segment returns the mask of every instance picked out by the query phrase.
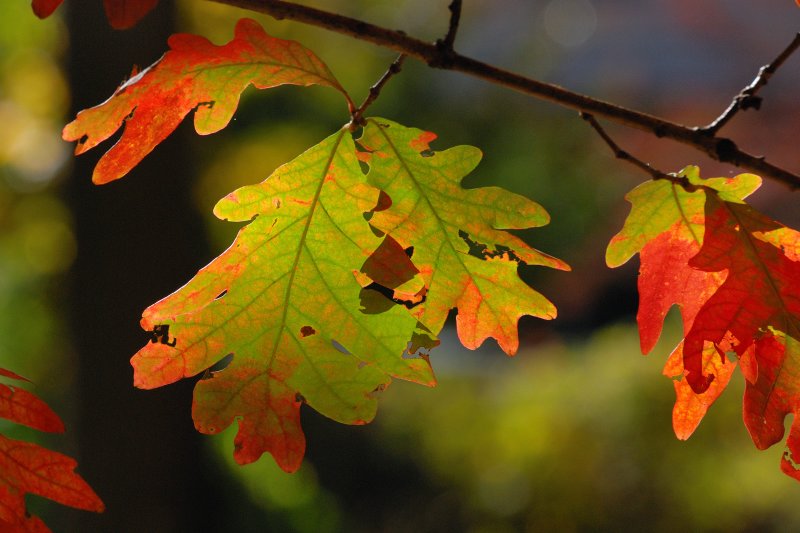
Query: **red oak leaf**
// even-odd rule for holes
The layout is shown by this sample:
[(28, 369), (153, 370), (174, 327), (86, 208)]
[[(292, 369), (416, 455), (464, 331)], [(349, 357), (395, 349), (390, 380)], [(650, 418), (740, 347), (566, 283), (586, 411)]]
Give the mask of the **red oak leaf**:
[[(664, 318), (673, 305), (679, 305), (685, 334), (690, 330), (700, 308), (722, 283), (725, 277), (724, 273), (703, 271), (689, 266), (689, 260), (701, 250), (705, 225), (704, 205), (707, 194), (718, 194), (733, 201), (740, 201), (759, 186), (760, 178), (749, 174), (728, 178), (700, 179), (698, 167), (687, 167), (677, 177), (686, 181), (657, 180), (644, 183), (625, 196), (634, 206), (623, 228), (612, 240), (607, 250), (607, 263), (613, 267), (623, 264), (636, 253), (640, 252), (640, 274), (638, 280), (640, 302), (637, 317), (643, 354), (650, 352), (659, 338)], [(695, 393), (684, 378), (683, 347), (683, 342), (673, 351), (662, 373), (675, 381), (676, 401), (673, 411), (673, 427), (678, 438), (688, 439), (709, 408), (725, 388), (736, 365), (720, 358), (712, 344), (704, 348), (702, 362), (707, 371), (718, 374), (720, 378), (714, 386), (702, 393)]]
[[(25, 494), (35, 494), (68, 506), (101, 513), (104, 509), (103, 503), (81, 477), (74, 472), (77, 463), (70, 457), (45, 449), (35, 444), (13, 440), (0, 434), (0, 531), (21, 532), (49, 532), (47, 527), (39, 518), (26, 513)], [(0, 384), (0, 417), (48, 432), (64, 432), (64, 426), (56, 414), (41, 400), (29, 392), (7, 384)], [(0, 368), (0, 377), (26, 381), (13, 372)]]
[[(679, 438), (685, 439), (694, 431), (710, 405), (726, 387), (737, 364), (727, 359), (735, 355), (747, 383), (743, 408), (744, 421), (757, 447), (764, 450), (784, 437), (784, 420), (787, 414), (800, 415), (800, 234), (756, 211), (741, 200), (761, 183), (755, 176), (743, 175), (727, 181), (701, 180), (695, 169), (687, 169), (676, 181), (644, 184), (629, 196), (635, 206), (621, 233), (609, 245), (609, 265), (620, 264), (636, 251), (641, 251), (639, 322), (643, 349), (650, 350), (657, 339), (664, 315), (673, 302), (681, 306), (685, 338), (670, 357), (663, 373), (675, 379), (676, 401), (672, 423)], [(800, 480), (800, 423), (793, 423), (782, 464), (783, 471)]]
[[(739, 355), (750, 349), (757, 339), (771, 328), (796, 337), (797, 321), (800, 316), (800, 263), (791, 259), (780, 247), (759, 238), (763, 234), (776, 231), (796, 239), (796, 233), (744, 204), (726, 202), (713, 195), (708, 195), (706, 202), (706, 226), (703, 248), (689, 263), (691, 267), (710, 272), (728, 271), (725, 281), (699, 310), (691, 330), (686, 335), (684, 351), (684, 364), (687, 370), (687, 379), (695, 391), (701, 392), (707, 388), (714, 376), (702, 372), (702, 352), (706, 341), (719, 346), (728, 335), (732, 336), (731, 349)], [(759, 350), (755, 355), (760, 371)]]
[(298, 43), (269, 37), (256, 21), (243, 19), (237, 23), (234, 39), (225, 45), (216, 46), (203, 37), (186, 34), (175, 34), (169, 38), (170, 50), (157, 62), (122, 84), (107, 101), (93, 108), (79, 112), (76, 119), (63, 129), (63, 139), (78, 142), (75, 152), (80, 155), (110, 137), (125, 123), (124, 131), (120, 139), (99, 161), (92, 178), (95, 183), (102, 184), (121, 178), (167, 137), (171, 134), (189, 112), (195, 109), (194, 122), (196, 131), (202, 135), (214, 133), (224, 128), (230, 122), (237, 107), (241, 93), (251, 84), (262, 90), (286, 84), (306, 86), (315, 84), (328, 86), (346, 94), (327, 67), (318, 57)]

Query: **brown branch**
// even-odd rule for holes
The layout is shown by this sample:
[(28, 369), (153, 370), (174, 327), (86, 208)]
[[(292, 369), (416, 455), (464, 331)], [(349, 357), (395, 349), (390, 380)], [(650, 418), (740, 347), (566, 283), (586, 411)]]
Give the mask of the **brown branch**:
[(437, 42), (447, 50), (452, 51), (460, 20), (462, 4), (462, 0), (452, 0), (449, 7), (451, 14), (448, 31), (444, 39)]
[(351, 127), (356, 127), (364, 125), (364, 120), (363, 116), (367, 108), (378, 98), (383, 87), (388, 81), (392, 77), (400, 72), (406, 56), (401, 54), (394, 60), (379, 80), (371, 87), (367, 96), (360, 106), (351, 113)]
[(608, 146), (616, 158), (630, 163), (647, 173), (654, 179), (662, 179), (675, 180), (674, 176), (665, 173), (653, 167), (647, 163), (633, 156), (629, 153), (619, 147), (591, 114), (581, 112), (580, 117), (591, 125), (592, 127)]
[(456, 71), (579, 111), (602, 117), (617, 123), (649, 132), (660, 138), (668, 138), (690, 146), (715, 160), (737, 166), (784, 183), (792, 189), (800, 189), (800, 176), (768, 162), (762, 157), (752, 155), (738, 148), (732, 140), (707, 134), (698, 128), (689, 127), (661, 118), (571, 91), (564, 88), (507, 71), (409, 36), (403, 32), (380, 27), (361, 20), (281, 0), (211, 0), (216, 2), (267, 14), (279, 20), (288, 19), (316, 26), (340, 33), (393, 50), (418, 59), (432, 67)]
[(708, 135), (714, 135), (740, 111), (752, 108), (758, 110), (763, 99), (756, 95), (760, 89), (767, 84), (771, 77), (800, 46), (800, 33), (798, 33), (787, 47), (769, 64), (762, 66), (754, 80), (737, 94), (726, 110), (717, 118), (713, 122), (699, 130)]

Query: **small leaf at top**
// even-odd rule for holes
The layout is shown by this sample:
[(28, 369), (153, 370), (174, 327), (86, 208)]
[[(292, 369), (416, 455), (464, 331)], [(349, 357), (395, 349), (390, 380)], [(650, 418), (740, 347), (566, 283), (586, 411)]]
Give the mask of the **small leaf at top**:
[(146, 310), (141, 323), (146, 330), (166, 324), (158, 341), (149, 343), (132, 358), (135, 385), (141, 388), (158, 387), (201, 372), (232, 353), (230, 365), (196, 384), (193, 412), (196, 427), (203, 433), (216, 433), (239, 419), (235, 458), (241, 464), (255, 461), (267, 450), (285, 471), (298, 469), (306, 446), (298, 415), (303, 401), (326, 416), (343, 423), (362, 424), (372, 420), (376, 409), (375, 391), (385, 388), (392, 376), (430, 385), (435, 382), (427, 359), (407, 353), (411, 340), (416, 345), (417, 322), (403, 306), (393, 305), (379, 314), (362, 312), (356, 273), (381, 242), (362, 215), (376, 205), (380, 191), (367, 184), (350, 134), (344, 129), (282, 166), (260, 185), (241, 188), (220, 201), (214, 211), (218, 217), (233, 221), (249, 221), (228, 250), (199, 272), (186, 286)]
[(241, 93), (250, 83), (260, 90), (286, 84), (306, 86), (317, 84), (331, 87), (346, 95), (344, 90), (327, 67), (318, 57), (298, 43), (268, 36), (256, 21), (242, 18), (236, 25), (235, 38), (226, 45), (216, 46), (203, 37), (186, 34), (175, 34), (169, 38), (170, 49), (159, 61), (122, 84), (108, 100), (93, 108), (79, 112), (75, 120), (63, 129), (63, 139), (78, 142), (75, 153), (80, 155), (113, 135), (124, 123), (125, 127), (120, 139), (98, 162), (92, 178), (95, 183), (104, 184), (124, 176), (174, 130), (190, 111), (195, 110), (194, 121), (196, 131), (202, 135), (214, 133), (224, 128), (230, 121), (237, 107)]
[(570, 269), (564, 262), (535, 250), (513, 235), (503, 230), (542, 226), (549, 222), (549, 216), (541, 206), (523, 197), (494, 186), (467, 191), (459, 183), (479, 162), (481, 154), (477, 147), (461, 146), (433, 153), (428, 145), (436, 135), (379, 118), (370, 118), (359, 142), (369, 153), (368, 162), (370, 183), (384, 190), (391, 199), (391, 206), (375, 212), (370, 221), (376, 228), (390, 235), (404, 248), (413, 246), (412, 261), (419, 270), (427, 288), (426, 301), (411, 311), (430, 331), (439, 332), (451, 308), (458, 308), (457, 322), (459, 338), (466, 347), (476, 349), (488, 337), (494, 337), (506, 353), (514, 354), (518, 347), (517, 323), (521, 316), (530, 315), (550, 319), (557, 315), (553, 304), (522, 281), (517, 274), (519, 264), (542, 265), (565, 270)]
[[(111, 26), (116, 29), (126, 29), (132, 27), (158, 4), (158, 0), (104, 0), (104, 5), (107, 17)], [(32, 7), (34, 12), (38, 17), (43, 18), (49, 17), (64, 0), (32, 0)]]

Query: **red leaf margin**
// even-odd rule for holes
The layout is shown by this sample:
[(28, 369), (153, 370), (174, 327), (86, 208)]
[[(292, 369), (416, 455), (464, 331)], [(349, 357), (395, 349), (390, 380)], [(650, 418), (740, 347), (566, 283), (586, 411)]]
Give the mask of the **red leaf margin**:
[[(0, 434), (0, 531), (21, 532), (49, 532), (49, 528), (37, 517), (28, 515), (25, 505), (25, 495), (29, 493), (41, 496), (71, 507), (96, 512), (104, 512), (104, 504), (83, 478), (74, 472), (78, 462), (68, 456), (43, 448), (36, 444), (14, 440)], [(43, 431), (57, 433), (65, 431), (63, 423), (47, 404), (33, 394), (20, 388), (0, 383), (0, 417)], [(0, 367), (0, 376), (20, 381), (29, 381), (11, 371)]]

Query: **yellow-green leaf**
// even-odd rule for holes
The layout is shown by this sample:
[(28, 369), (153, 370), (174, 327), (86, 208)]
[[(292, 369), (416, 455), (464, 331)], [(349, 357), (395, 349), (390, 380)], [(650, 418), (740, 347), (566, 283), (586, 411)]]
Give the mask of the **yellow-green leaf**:
[(334, 420), (355, 425), (371, 421), (377, 405), (374, 392), (388, 385), (391, 376), (431, 385), (435, 382), (427, 360), (404, 353), (416, 329), (416, 321), (403, 306), (391, 306), (379, 315), (362, 312), (356, 273), (381, 242), (362, 215), (376, 205), (380, 191), (366, 183), (350, 133), (343, 129), (283, 166), (259, 185), (244, 187), (223, 198), (214, 209), (218, 217), (233, 221), (251, 221), (239, 234), (232, 246), (177, 292), (145, 310), (141, 325), (153, 333), (153, 340), (132, 358), (136, 386), (150, 389), (202, 372), (232, 353), (232, 361), (224, 369), (211, 373), (196, 386), (193, 415), (197, 429), (207, 434), (223, 430), (235, 419), (239, 420), (235, 457), (239, 463), (252, 462), (268, 450), (284, 470), (295, 471), (303, 457), (305, 442), (298, 418), (302, 401)]
[(359, 143), (369, 152), (369, 182), (386, 192), (391, 199), (391, 206), (374, 214), (370, 223), (394, 238), (404, 247), (413, 247), (413, 260), (428, 287), (426, 302), (413, 309), (415, 316), (432, 331), (439, 332), (451, 308), (458, 308), (457, 322), (459, 336), (465, 347), (476, 348), (488, 337), (495, 338), (506, 353), (514, 354), (518, 347), (517, 322), (522, 315), (529, 315), (552, 320), (557, 314), (554, 305), (520, 279), (517, 272), (519, 264), (542, 265), (565, 270), (570, 269), (565, 263), (532, 248), (506, 230), (541, 226), (549, 223), (549, 216), (541, 206), (523, 197), (493, 186), (466, 191), (459, 182), (476, 167), (481, 158), (481, 152), (472, 146), (460, 146), (437, 152), (430, 151), (429, 142), (436, 137), (433, 133), (405, 127), (385, 119), (373, 118), (368, 120)]

